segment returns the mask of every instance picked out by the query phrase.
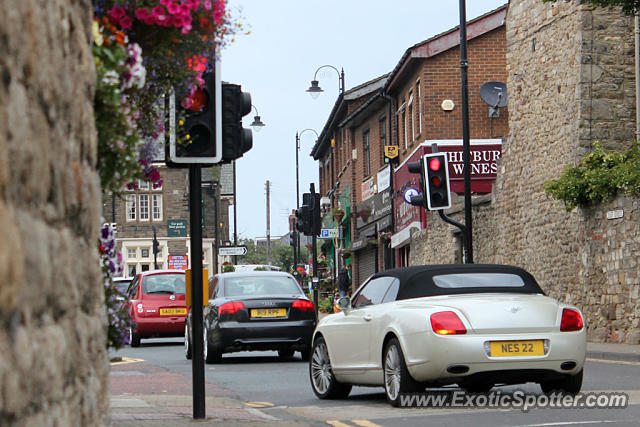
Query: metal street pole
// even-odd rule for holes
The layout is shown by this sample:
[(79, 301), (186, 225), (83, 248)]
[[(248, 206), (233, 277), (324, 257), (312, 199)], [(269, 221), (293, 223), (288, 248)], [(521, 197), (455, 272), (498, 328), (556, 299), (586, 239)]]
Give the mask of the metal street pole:
[[(316, 316), (318, 315), (319, 285), (318, 271), (317, 254), (317, 237), (315, 231), (315, 227), (311, 227), (313, 228), (312, 233), (312, 255), (313, 269), (312, 282), (314, 303), (316, 311)], [(312, 218), (315, 218), (317, 212), (314, 212), (315, 206), (315, 187), (314, 183), (310, 183), (310, 189), (312, 204), (311, 206), (312, 210)]]
[(202, 419), (206, 417), (205, 402), (204, 371), (203, 336), (203, 297), (201, 289), (203, 288), (202, 259), (202, 244), (201, 167), (196, 165), (189, 165), (190, 220), (191, 273), (192, 305), (191, 309), (192, 317), (192, 346), (193, 350), (192, 371), (193, 393), (193, 419)]
[[(299, 193), (300, 195), (299, 186), (299, 147), (300, 149), (299, 140), (299, 134), (300, 133), (296, 132), (296, 151), (295, 149), (296, 155), (296, 209), (300, 209)], [(300, 233), (296, 233), (295, 244), (296, 249), (294, 257), (294, 263), (296, 270), (299, 263), (300, 255)]]
[[(237, 223), (237, 201), (236, 178), (236, 162), (234, 159), (233, 164), (233, 182), (234, 216), (234, 245), (236, 248), (238, 244)], [(237, 266), (237, 255), (233, 255), (233, 264)]]
[(467, 73), (468, 69), (467, 48), (466, 15), (466, 9), (465, 0), (460, 0), (459, 4), (460, 14), (460, 58), (461, 80), (462, 111), (463, 139), (464, 184), (465, 216), (464, 240), (465, 252), (465, 263), (469, 264), (473, 264), (472, 224), (471, 187), (470, 145), (469, 126), (468, 89), (468, 82)]

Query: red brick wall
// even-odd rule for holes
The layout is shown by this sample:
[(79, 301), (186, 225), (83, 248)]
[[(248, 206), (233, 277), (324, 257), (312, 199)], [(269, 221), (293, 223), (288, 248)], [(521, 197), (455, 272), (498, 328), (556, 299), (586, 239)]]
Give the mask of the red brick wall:
[[(418, 143), (433, 139), (462, 139), (462, 117), (460, 51), (458, 46), (436, 56), (422, 60), (416, 71), (408, 78), (398, 92), (398, 107), (408, 100), (410, 91), (414, 92), (413, 106), (414, 120), (418, 120), (418, 108), (416, 92), (416, 81), (419, 80), (422, 99), (422, 133), (409, 143), (408, 149), (404, 152), (404, 124), (401, 113), (396, 117), (400, 122), (398, 128), (401, 162), (407, 153), (411, 153)], [(500, 117), (491, 119), (488, 112), (489, 106), (480, 98), (479, 91), (483, 83), (490, 81), (499, 81), (506, 82), (507, 77), (506, 62), (506, 41), (505, 30), (503, 26), (470, 41), (467, 46), (469, 64), (468, 73), (468, 90), (470, 139), (497, 138), (504, 136), (508, 133), (507, 107), (500, 109)], [(448, 112), (441, 109), (441, 102), (446, 99), (454, 100), (455, 108)]]

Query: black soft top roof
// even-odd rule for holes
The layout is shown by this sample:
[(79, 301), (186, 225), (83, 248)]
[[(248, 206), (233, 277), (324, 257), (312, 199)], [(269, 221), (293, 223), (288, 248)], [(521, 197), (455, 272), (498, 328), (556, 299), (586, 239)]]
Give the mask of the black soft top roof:
[[(395, 277), (399, 279), (400, 283), (396, 300), (415, 298), (429, 296), (476, 293), (489, 293), (493, 292), (506, 293), (544, 294), (533, 276), (522, 268), (505, 265), (483, 264), (449, 264), (445, 265), (433, 265), (415, 266), (392, 269), (377, 273), (371, 278), (384, 277)], [(433, 280), (433, 276), (452, 274), (465, 274), (468, 273), (493, 273), (514, 274), (520, 276), (525, 283), (524, 287), (506, 287), (502, 286), (488, 287), (444, 288), (436, 286)]]

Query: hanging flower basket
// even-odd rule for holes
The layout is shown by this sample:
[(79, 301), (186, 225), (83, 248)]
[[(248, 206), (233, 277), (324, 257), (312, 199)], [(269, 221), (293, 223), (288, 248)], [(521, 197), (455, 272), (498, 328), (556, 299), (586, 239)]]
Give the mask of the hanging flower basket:
[(335, 208), (337, 209), (333, 209), (332, 213), (332, 217), (336, 220), (337, 223), (341, 223), (341, 222), (345, 215), (345, 211), (344, 210), (340, 208)]

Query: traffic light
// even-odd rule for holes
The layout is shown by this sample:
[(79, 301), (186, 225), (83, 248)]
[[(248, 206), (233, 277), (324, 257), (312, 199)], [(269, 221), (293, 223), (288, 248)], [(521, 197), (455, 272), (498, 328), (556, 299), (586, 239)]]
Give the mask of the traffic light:
[(289, 236), (289, 240), (290, 246), (296, 246), (297, 238), (297, 233), (296, 231), (292, 231)]
[(426, 201), (428, 210), (437, 210), (450, 208), (451, 204), (449, 175), (447, 157), (446, 153), (434, 153), (423, 156), (423, 169), (426, 173), (425, 175)]
[(251, 112), (251, 97), (249, 93), (241, 91), (241, 86), (229, 83), (222, 83), (222, 152), (221, 163), (228, 163), (243, 156), (243, 154), (252, 148), (252, 131), (242, 127), (242, 117)]
[(295, 214), (297, 219), (296, 222), (296, 227), (297, 231), (302, 233), (306, 235), (311, 235), (311, 211), (308, 205), (304, 204), (296, 210)]
[(160, 253), (160, 248), (159, 241), (155, 239), (153, 241), (153, 254), (156, 255)]
[(208, 165), (218, 163), (222, 155), (220, 106), (221, 100), (220, 80), (219, 73), (213, 71), (203, 75), (204, 85), (196, 90), (189, 96), (184, 97), (179, 94), (173, 94), (168, 97), (168, 128), (169, 142), (166, 146), (165, 153), (167, 166), (181, 167), (193, 164)]
[(419, 174), (419, 194), (413, 195), (409, 203), (415, 206), (421, 206), (426, 208), (425, 195), (424, 167), (422, 161), (418, 161), (414, 162), (408, 162), (407, 165), (409, 172)]
[(311, 201), (312, 210), (311, 215), (311, 232), (317, 236), (321, 235), (322, 222), (321, 224), (320, 200), (321, 196), (317, 193), (313, 193), (313, 197)]

